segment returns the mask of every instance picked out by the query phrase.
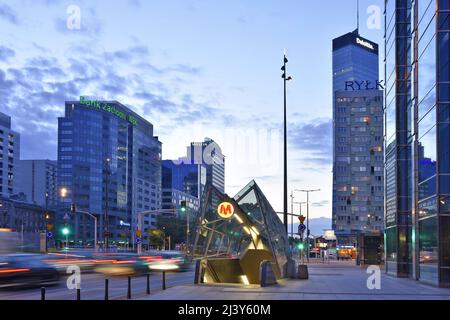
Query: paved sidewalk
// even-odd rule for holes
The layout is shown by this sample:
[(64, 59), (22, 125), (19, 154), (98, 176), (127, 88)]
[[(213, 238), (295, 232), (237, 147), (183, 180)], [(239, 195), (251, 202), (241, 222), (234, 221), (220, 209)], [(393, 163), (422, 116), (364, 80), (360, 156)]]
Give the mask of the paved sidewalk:
[(329, 264), (315, 263), (309, 265), (309, 280), (283, 280), (277, 285), (264, 288), (254, 285), (249, 286), (229, 285), (187, 285), (174, 287), (146, 298), (152, 300), (396, 300), (400, 299), (413, 300), (423, 300), (427, 299), (450, 300), (450, 290), (426, 285), (411, 279), (404, 279), (388, 276), (382, 270), (381, 279), (381, 290), (368, 290), (367, 281), (370, 275), (366, 273), (366, 268), (356, 266), (347, 262), (334, 262)]

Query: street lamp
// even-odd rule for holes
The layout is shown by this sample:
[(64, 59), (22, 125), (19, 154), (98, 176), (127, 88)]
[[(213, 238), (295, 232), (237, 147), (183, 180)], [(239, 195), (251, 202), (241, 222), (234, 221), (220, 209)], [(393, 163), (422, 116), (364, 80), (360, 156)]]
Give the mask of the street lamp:
[(97, 224), (98, 218), (94, 215), (89, 212), (85, 211), (78, 210), (77, 206), (74, 204), (72, 204), (71, 207), (74, 214), (80, 213), (88, 216), (94, 220), (94, 245), (95, 251), (98, 251), (98, 243), (97, 245), (98, 239), (98, 233)]
[(105, 185), (105, 199), (104, 226), (104, 235), (105, 249), (108, 250), (109, 246), (109, 211), (108, 213), (109, 207), (109, 181), (110, 167), (110, 163), (111, 159), (107, 158), (105, 162), (106, 166)]
[(60, 194), (61, 198), (62, 198), (64, 199), (67, 195), (68, 191), (67, 188), (63, 187), (60, 189)]
[(307, 262), (309, 262), (309, 256), (310, 252), (309, 239), (310, 232), (309, 225), (309, 193), (314, 192), (318, 192), (322, 190), (318, 189), (306, 190), (297, 189), (294, 191), (305, 192), (307, 195), (307, 202), (306, 200), (307, 208), (307, 238), (306, 236), (307, 242)]
[(284, 204), (283, 208), (283, 217), (286, 233), (288, 233), (288, 198), (287, 165), (287, 102), (286, 87), (287, 81), (291, 81), (292, 77), (287, 75), (287, 69), (286, 65), (288, 61), (286, 54), (286, 49), (284, 55), (283, 65), (281, 69), (283, 72), (282, 76), (284, 85), (284, 193), (283, 200)]

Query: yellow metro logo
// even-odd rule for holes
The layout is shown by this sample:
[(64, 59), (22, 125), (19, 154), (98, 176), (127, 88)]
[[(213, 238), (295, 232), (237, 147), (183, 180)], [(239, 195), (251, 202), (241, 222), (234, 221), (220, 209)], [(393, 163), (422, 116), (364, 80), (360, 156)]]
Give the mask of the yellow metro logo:
[(231, 203), (227, 202), (222, 202), (218, 207), (217, 211), (220, 217), (227, 219), (231, 218), (234, 214), (235, 210), (233, 205)]

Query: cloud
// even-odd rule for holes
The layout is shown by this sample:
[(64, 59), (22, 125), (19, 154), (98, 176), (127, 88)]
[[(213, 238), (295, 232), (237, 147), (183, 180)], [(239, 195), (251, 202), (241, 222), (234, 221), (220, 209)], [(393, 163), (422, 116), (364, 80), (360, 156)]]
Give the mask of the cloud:
[(0, 3), (0, 19), (3, 19), (13, 24), (17, 25), (19, 24), (16, 12), (10, 7), (8, 5)]
[[(22, 157), (27, 158), (39, 157), (56, 158), (57, 118), (64, 115), (64, 102), (68, 100), (76, 100), (80, 95), (96, 97), (96, 99), (117, 100), (125, 104), (154, 124), (158, 123), (161, 130), (169, 130), (182, 124), (194, 125), (219, 113), (219, 109), (209, 101), (199, 99), (183, 91), (169, 79), (152, 76), (129, 64), (131, 60), (137, 64), (144, 63), (152, 65), (148, 48), (144, 46), (134, 46), (123, 50), (95, 53), (89, 50), (70, 50), (70, 57), (57, 58), (36, 48), (35, 56), (11, 67), (0, 71), (0, 96), (2, 96), (2, 111), (12, 116), (14, 129), (22, 134)], [(181, 78), (198, 74), (199, 68), (177, 64), (170, 66), (163, 66), (159, 69), (175, 73)], [(0, 49), (0, 56), (4, 59), (14, 56), (14, 50), (3, 46)], [(161, 117), (163, 122), (158, 121)]]
[(15, 51), (9, 48), (5, 47), (1, 45), (0, 46), (0, 61), (4, 61), (5, 62), (11, 58), (15, 57)]
[(300, 151), (302, 155), (301, 160), (321, 166), (326, 166), (332, 164), (332, 120), (328, 118), (318, 118), (306, 123), (300, 123), (290, 124), (289, 135), (290, 142), (294, 148)]

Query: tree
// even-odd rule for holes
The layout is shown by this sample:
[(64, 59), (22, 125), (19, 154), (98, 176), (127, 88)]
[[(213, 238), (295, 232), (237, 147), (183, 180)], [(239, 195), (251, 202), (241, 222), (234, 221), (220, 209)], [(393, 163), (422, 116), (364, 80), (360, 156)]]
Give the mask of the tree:
[(171, 236), (171, 242), (172, 246), (176, 244), (180, 244), (181, 243), (186, 242), (186, 234), (187, 226), (186, 219), (181, 217), (168, 216), (160, 215), (157, 219), (157, 225), (159, 230), (164, 230), (165, 235), (166, 237)]
[(164, 246), (164, 237), (165, 237), (164, 233), (160, 230), (150, 230), (149, 233), (149, 240), (150, 246), (159, 250), (163, 248)]

